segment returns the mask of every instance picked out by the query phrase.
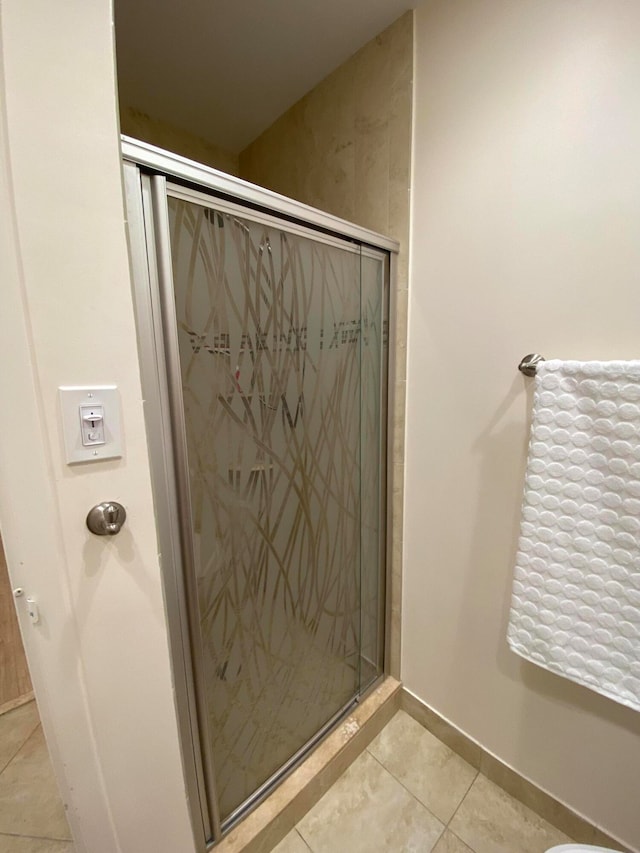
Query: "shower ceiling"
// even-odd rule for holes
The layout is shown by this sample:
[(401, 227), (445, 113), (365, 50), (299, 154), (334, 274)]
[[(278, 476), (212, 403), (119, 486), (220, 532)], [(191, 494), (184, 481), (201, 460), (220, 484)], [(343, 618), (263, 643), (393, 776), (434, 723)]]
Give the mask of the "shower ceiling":
[(119, 94), (122, 106), (135, 108), (200, 136), (237, 154), (286, 110), (338, 66), (413, 5), (405, 0), (179, 0), (114, 0)]

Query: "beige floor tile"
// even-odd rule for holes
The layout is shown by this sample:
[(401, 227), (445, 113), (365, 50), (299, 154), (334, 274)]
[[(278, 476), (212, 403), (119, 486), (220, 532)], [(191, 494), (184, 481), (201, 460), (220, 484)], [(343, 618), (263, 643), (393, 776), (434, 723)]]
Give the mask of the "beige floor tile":
[(272, 850), (272, 853), (309, 853), (309, 848), (295, 828)]
[(569, 843), (571, 839), (492, 783), (485, 777), (479, 774), (450, 824), (450, 829), (477, 853), (543, 853), (554, 845)]
[(47, 749), (41, 727), (38, 727), (14, 758), (0, 775), (0, 832), (57, 839), (71, 839), (70, 833), (65, 814), (51, 766)]
[(432, 853), (475, 853), (473, 851), (450, 831), (447, 828), (432, 851)]
[(399, 711), (381, 733), (369, 746), (369, 751), (415, 796), (445, 824), (449, 821), (477, 775), (477, 771), (403, 711)]
[(393, 851), (429, 853), (443, 830), (443, 825), (416, 799), (371, 755), (364, 751), (316, 805), (300, 822), (296, 828), (314, 853), (335, 853), (342, 850), (351, 853), (389, 853)]
[(68, 841), (59, 841), (47, 839), (1, 835), (0, 833), (0, 853), (74, 853), (74, 846), (72, 842)]
[(0, 716), (0, 773), (15, 755), (39, 725), (39, 718), (35, 700)]

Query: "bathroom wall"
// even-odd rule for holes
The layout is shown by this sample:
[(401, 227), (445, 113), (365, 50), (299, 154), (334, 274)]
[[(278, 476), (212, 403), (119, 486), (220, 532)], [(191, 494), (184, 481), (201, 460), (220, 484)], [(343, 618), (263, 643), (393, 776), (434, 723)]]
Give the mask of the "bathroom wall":
[(170, 123), (150, 116), (146, 113), (135, 108), (121, 103), (119, 112), (121, 133), (149, 143), (233, 175), (238, 175), (239, 163), (238, 155), (212, 143), (204, 138), (194, 135)]
[(528, 435), (532, 383), (516, 370), (521, 356), (535, 350), (549, 357), (585, 359), (637, 358), (639, 354), (640, 270), (640, 106), (640, 5), (622, 0), (521, 0), (517, 3), (500, 0), (430, 0), (417, 7), (412, 263), (408, 362), (407, 461), (402, 675), (408, 689), (522, 774), (629, 845), (639, 848), (638, 785), (640, 769), (640, 715), (522, 660), (508, 650), (505, 638)]
[[(2, 3), (0, 26), (1, 158), (0, 179), (2, 294), (0, 329), (0, 522), (12, 584), (25, 590), (17, 608), (38, 705), (78, 853), (193, 851), (178, 741), (139, 377), (122, 193), (110, 0), (69, 0), (61, 5), (38, 0), (8, 0)], [(116, 383), (122, 403), (125, 453), (123, 459), (68, 467), (63, 456), (57, 393), (58, 385)], [(127, 523), (117, 537), (95, 537), (84, 527), (88, 509), (103, 500), (119, 500), (127, 507)], [(33, 625), (25, 612), (27, 594), (38, 601), (41, 621)]]
[(413, 12), (406, 13), (301, 99), (240, 154), (240, 177), (400, 240), (401, 249), (398, 261), (397, 291), (392, 296), (396, 310), (395, 347), (392, 356), (391, 405), (394, 411), (393, 476), (388, 488), (393, 497), (391, 672), (399, 675), (399, 648), (401, 581), (401, 549), (406, 338), (407, 274), (409, 227), (413, 54)]

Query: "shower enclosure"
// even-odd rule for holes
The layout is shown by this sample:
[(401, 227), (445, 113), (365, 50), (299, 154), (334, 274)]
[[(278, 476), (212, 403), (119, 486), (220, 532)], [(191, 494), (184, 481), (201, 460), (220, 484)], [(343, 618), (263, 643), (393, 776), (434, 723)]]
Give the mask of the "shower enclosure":
[(184, 763), (192, 804), (194, 831), (201, 845), (218, 839), (255, 804), (336, 724), (383, 674), (385, 641), (386, 439), (389, 277), (394, 242), (256, 187), (133, 140), (124, 140), (125, 180), (143, 384)]

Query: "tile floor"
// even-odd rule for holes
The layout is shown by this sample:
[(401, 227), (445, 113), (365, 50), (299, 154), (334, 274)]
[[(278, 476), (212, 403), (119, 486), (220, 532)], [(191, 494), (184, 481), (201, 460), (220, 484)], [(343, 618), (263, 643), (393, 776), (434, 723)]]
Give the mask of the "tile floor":
[[(555, 844), (567, 843), (570, 839), (489, 781), (401, 710), (288, 836), (275, 848), (274, 853), (411, 853), (542, 853)], [(0, 853), (73, 853), (74, 848), (50, 764), (35, 702), (31, 702), (0, 717)]]
[(572, 840), (489, 781), (404, 712), (400, 710), (380, 734), (276, 848), (273, 853), (409, 853), (543, 853), (556, 844), (567, 843)]
[(0, 716), (0, 853), (73, 853), (74, 847), (63, 807), (54, 777), (35, 702), (33, 701)]

